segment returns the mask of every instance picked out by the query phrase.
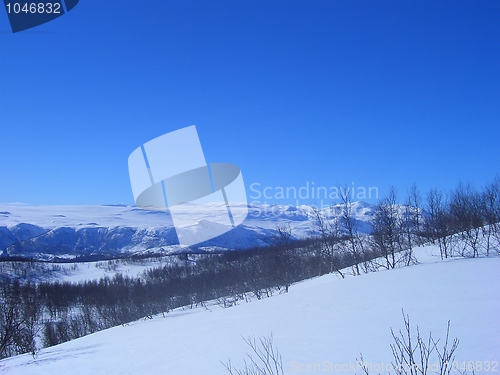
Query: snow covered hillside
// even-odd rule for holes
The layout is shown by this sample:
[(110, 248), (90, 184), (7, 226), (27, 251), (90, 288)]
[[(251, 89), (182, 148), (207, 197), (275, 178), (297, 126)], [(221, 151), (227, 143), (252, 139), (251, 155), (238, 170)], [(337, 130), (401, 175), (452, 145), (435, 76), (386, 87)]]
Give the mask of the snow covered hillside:
[[(424, 340), (430, 331), (435, 339), (445, 338), (447, 321), (451, 321), (450, 339), (457, 337), (460, 343), (455, 353), (457, 364), (473, 361), (477, 366), (480, 362), (484, 370), (475, 373), (494, 373), (500, 371), (500, 295), (498, 289), (500, 258), (496, 257), (472, 259), (452, 258), (442, 261), (437, 248), (431, 246), (417, 249), (416, 254), (421, 264), (389, 271), (381, 271), (343, 279), (331, 274), (294, 285), (290, 289), (289, 293), (224, 309), (217, 306), (173, 311), (165, 317), (143, 320), (103, 331), (41, 351), (36, 359), (27, 354), (0, 361), (0, 373), (21, 375), (68, 374), (166, 374), (185, 375), (228, 374), (222, 363), (230, 359), (236, 368), (242, 367), (244, 356), (251, 351), (241, 338), (273, 335), (275, 345), (282, 354), (285, 373), (363, 373), (360, 368), (355, 369), (355, 361), (362, 352), (366, 364), (374, 366), (373, 374), (388, 372), (380, 365), (389, 366), (392, 360), (390, 327), (397, 331), (404, 328), (401, 309), (410, 316), (412, 327), (418, 324)], [(344, 364), (345, 371), (335, 369)], [(488, 360), (490, 371), (484, 371)]]
[[(162, 211), (150, 211), (128, 206), (34, 206), (10, 204), (2, 204), (0, 208), (0, 254), (4, 256), (16, 256), (33, 257), (39, 259), (71, 259), (76, 257), (93, 256), (97, 259), (122, 255), (159, 253), (166, 254), (184, 251), (178, 244), (177, 237), (170, 214)], [(210, 249), (215, 247), (224, 249), (247, 248), (269, 244), (276, 232), (277, 222), (289, 221), (294, 238), (302, 238), (307, 236), (312, 229), (313, 211), (311, 206), (249, 205), (249, 216), (242, 225), (222, 235), (200, 244), (200, 248)], [(357, 201), (353, 207), (354, 219), (357, 223), (361, 232), (368, 233), (372, 230), (369, 221), (373, 211), (373, 206)], [(212, 224), (207, 215), (207, 220), (201, 220), (192, 229), (194, 236), (199, 226), (208, 227)], [(325, 217), (333, 218), (334, 212), (328, 208), (323, 208)]]

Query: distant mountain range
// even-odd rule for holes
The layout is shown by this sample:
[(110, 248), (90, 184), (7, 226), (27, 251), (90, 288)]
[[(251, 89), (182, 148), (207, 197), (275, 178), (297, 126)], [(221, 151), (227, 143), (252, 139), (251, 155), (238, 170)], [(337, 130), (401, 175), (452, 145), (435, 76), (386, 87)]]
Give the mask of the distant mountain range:
[[(162, 254), (187, 252), (242, 249), (270, 244), (277, 232), (278, 223), (289, 222), (293, 238), (298, 239), (308, 237), (314, 228), (314, 210), (311, 206), (265, 205), (248, 205), (249, 215), (243, 224), (224, 234), (190, 248), (178, 246), (177, 237), (170, 214), (164, 211), (150, 211), (131, 206), (118, 205), (100, 206), (33, 206), (17, 204), (2, 204), (0, 208), (0, 257), (26, 257), (44, 260), (59, 260), (79, 258), (98, 259), (136, 254)], [(372, 229), (370, 220), (374, 212), (374, 206), (364, 202), (354, 202), (352, 208), (353, 216), (360, 232), (370, 233)], [(208, 216), (189, 228), (195, 237), (198, 230), (207, 231), (221, 224), (210, 222)], [(322, 209), (323, 216), (333, 221), (340, 210), (339, 205)]]

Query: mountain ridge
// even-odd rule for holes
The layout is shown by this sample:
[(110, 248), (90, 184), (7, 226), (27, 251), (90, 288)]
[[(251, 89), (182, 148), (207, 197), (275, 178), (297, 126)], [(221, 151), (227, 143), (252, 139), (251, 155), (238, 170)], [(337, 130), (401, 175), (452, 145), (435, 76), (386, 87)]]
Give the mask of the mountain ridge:
[[(211, 247), (221, 249), (241, 249), (269, 245), (277, 233), (277, 224), (285, 222), (289, 223), (293, 239), (301, 239), (310, 235), (315, 218), (315, 207), (305, 205), (297, 206), (270, 204), (248, 204), (248, 216), (244, 223), (228, 232), (189, 249), (179, 245), (172, 219), (168, 211), (149, 211), (134, 206), (116, 205), (88, 206), (35, 206), (15, 204), (2, 204), (0, 208), (0, 257), (28, 257), (42, 260), (69, 259), (88, 256), (101, 257), (115, 257), (147, 253), (176, 253)], [(353, 202), (353, 216), (361, 233), (370, 233), (371, 229), (370, 219), (374, 211), (374, 205), (362, 202)], [(188, 228), (195, 236), (200, 227), (204, 229), (219, 225), (202, 216), (198, 223)], [(339, 213), (338, 206), (320, 208), (321, 213), (329, 220), (334, 220)]]

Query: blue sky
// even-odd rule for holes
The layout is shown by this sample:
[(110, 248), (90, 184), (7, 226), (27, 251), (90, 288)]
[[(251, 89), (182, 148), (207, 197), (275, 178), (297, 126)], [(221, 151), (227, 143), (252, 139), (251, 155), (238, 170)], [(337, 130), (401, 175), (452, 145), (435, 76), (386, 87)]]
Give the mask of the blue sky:
[[(144, 142), (171, 131), (196, 124), (207, 162), (231, 162), (241, 167), (250, 201), (257, 195), (249, 187), (299, 187), (310, 185), (329, 187), (343, 184), (378, 188), (381, 196), (394, 184), (402, 196), (414, 181), (424, 193), (431, 188), (452, 189), (461, 179), (481, 187), (500, 172), (500, 1), (351, 1), (323, 0), (181, 1), (81, 0), (77, 7), (64, 16), (39, 27), (12, 34), (5, 11), (0, 11), (0, 202), (22, 202), (32, 204), (134, 204), (126, 165), (129, 154)], [(293, 199), (270, 199), (276, 203), (295, 203)]]

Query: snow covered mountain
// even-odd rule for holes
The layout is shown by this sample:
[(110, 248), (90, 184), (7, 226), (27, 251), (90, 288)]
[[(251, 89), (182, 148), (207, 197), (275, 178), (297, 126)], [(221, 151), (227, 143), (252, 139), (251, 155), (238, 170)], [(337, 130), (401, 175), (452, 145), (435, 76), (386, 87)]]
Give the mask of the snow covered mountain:
[[(131, 254), (160, 253), (170, 253), (192, 251), (178, 245), (176, 233), (170, 214), (164, 211), (149, 211), (130, 206), (119, 205), (99, 206), (33, 206), (17, 204), (2, 204), (0, 208), (0, 255), (5, 256), (21, 256), (42, 259), (70, 259), (78, 257), (91, 257), (95, 259)], [(248, 205), (249, 215), (243, 224), (224, 234), (199, 244), (196, 250), (225, 249), (239, 249), (260, 246), (271, 243), (278, 223), (289, 222), (294, 238), (305, 238), (313, 230), (314, 212), (312, 206), (258, 205)], [(373, 213), (373, 205), (357, 201), (353, 206), (354, 217), (361, 232), (367, 233), (371, 231), (370, 219)], [(198, 230), (210, 230), (211, 226), (221, 225), (211, 222), (208, 217), (189, 228), (195, 237)], [(333, 219), (339, 210), (335, 207), (321, 209), (327, 219)]]

